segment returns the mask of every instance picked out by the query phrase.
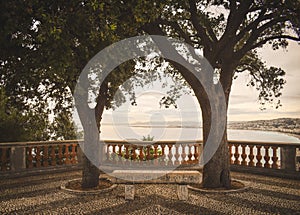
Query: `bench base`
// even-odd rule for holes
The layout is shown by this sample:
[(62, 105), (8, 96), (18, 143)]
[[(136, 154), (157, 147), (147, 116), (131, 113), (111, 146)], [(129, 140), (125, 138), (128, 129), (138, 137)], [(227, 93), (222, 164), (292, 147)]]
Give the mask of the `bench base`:
[(125, 200), (134, 200), (135, 192), (135, 186), (133, 185), (126, 184), (125, 187)]
[(117, 184), (125, 184), (125, 200), (134, 200), (135, 192), (135, 184), (177, 184), (177, 195), (179, 200), (188, 200), (188, 184), (196, 184), (201, 183), (201, 174), (197, 171), (180, 171), (176, 170), (171, 172), (162, 171), (136, 170), (116, 170), (111, 175), (115, 177), (112, 181)]

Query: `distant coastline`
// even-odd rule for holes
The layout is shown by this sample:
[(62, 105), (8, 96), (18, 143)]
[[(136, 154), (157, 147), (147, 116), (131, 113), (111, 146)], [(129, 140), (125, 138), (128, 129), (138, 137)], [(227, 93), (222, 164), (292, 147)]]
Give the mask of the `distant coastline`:
[[(252, 129), (240, 127), (238, 128), (236, 127), (232, 128), (228, 126), (228, 129), (235, 130), (245, 130), (260, 131), (264, 131), (277, 132), (285, 134), (296, 138), (300, 140), (300, 135), (299, 133), (295, 133), (281, 130), (267, 129), (265, 129), (251, 128)], [(152, 127), (157, 128), (202, 128), (202, 126), (197, 127), (193, 126), (159, 126), (141, 125), (135, 125), (130, 127), (143, 128), (148, 128)]]
[(228, 124), (228, 128), (231, 129), (249, 130), (268, 131), (278, 132), (286, 134), (297, 138), (300, 139), (300, 118), (277, 118), (279, 119), (265, 120), (246, 121), (240, 122), (232, 122)]
[[(291, 136), (292, 136), (300, 140), (300, 118), (277, 118), (279, 119), (264, 120), (246, 121), (242, 121), (228, 122), (227, 128), (231, 130), (245, 130), (264, 131), (277, 132)], [(126, 126), (136, 128), (194, 128), (202, 128), (202, 124), (199, 122), (188, 122), (186, 121), (182, 122), (178, 121), (166, 122), (165, 123), (157, 121), (158, 122), (145, 122), (127, 123), (115, 125), (111, 124), (104, 124), (102, 125), (121, 126)]]

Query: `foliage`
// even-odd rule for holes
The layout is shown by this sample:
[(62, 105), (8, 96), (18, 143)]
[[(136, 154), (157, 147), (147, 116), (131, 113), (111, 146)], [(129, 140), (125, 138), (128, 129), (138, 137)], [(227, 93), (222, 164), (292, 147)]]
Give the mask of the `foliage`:
[(4, 90), (0, 88), (0, 132), (0, 142), (14, 142), (19, 141), (42, 140), (49, 140), (49, 133), (47, 129), (48, 121), (48, 115), (37, 114), (30, 112), (23, 113), (14, 108), (7, 106), (7, 97)]
[(142, 142), (143, 141), (153, 141), (154, 140), (154, 136), (150, 136), (148, 133), (148, 136), (143, 136)]
[(284, 83), (283, 77), (284, 73), (282, 69), (273, 67), (268, 68), (262, 61), (257, 54), (255, 50), (268, 43), (272, 45), (273, 49), (284, 48), (288, 45), (288, 40), (294, 40), (299, 41), (300, 30), (299, 26), (300, 20), (300, 5), (299, 1), (258, 1), (254, 0), (248, 1), (204, 1), (191, 0), (187, 1), (173, 1), (165, 5), (163, 12), (160, 17), (144, 26), (144, 30), (150, 34), (158, 34), (178, 38), (195, 48), (201, 48), (204, 55), (215, 69), (220, 72), (219, 77), (225, 92), (230, 92), (231, 80), (238, 72), (247, 71), (252, 79), (248, 86), (253, 86), (260, 91), (259, 98), (262, 104), (269, 102), (277, 101), (276, 107), (280, 106), (279, 96)]
[[(0, 84), (5, 90), (8, 99), (7, 105), (25, 113), (33, 109), (35, 113), (49, 114), (52, 110), (48, 109), (48, 103), (52, 101), (54, 115), (66, 123), (65, 116), (69, 115), (72, 95), (78, 76), (91, 57), (108, 45), (125, 38), (145, 33), (175, 37), (185, 42), (195, 48), (202, 49), (204, 55), (218, 73), (218, 77), (223, 87), (227, 101), (229, 97), (233, 78), (238, 72), (248, 71), (251, 77), (250, 85), (260, 90), (260, 98), (263, 103), (278, 97), (284, 83), (282, 78), (284, 73), (280, 68), (267, 68), (254, 51), (267, 43), (271, 44), (273, 49), (284, 48), (288, 45), (288, 40), (299, 41), (300, 31), (300, 2), (292, 0), (281, 0), (269, 1), (251, 0), (247, 1), (235, 0), (191, 0), (181, 1), (177, 0), (149, 1), (140, 0), (118, 1), (104, 0), (100, 2), (76, 0), (72, 1), (57, 1), (13, 0), (0, 2), (0, 20), (1, 24), (0, 37), (0, 74), (1, 80)], [(100, 88), (96, 101), (95, 113), (99, 127), (103, 108), (117, 107), (126, 99), (120, 95), (119, 102), (112, 103), (113, 96), (123, 82), (136, 74), (135, 61), (130, 61), (120, 66), (108, 77)], [(208, 136), (209, 126), (209, 114), (206, 95), (201, 85), (186, 69), (181, 67), (175, 62), (170, 62), (176, 71), (181, 74), (191, 86), (201, 106), (204, 124), (204, 138)], [(228, 152), (224, 141), (222, 154), (216, 154), (211, 167), (215, 177), (204, 177), (204, 185), (208, 181), (224, 181), (223, 172), (225, 163), (220, 156), (229, 161), (225, 156)], [(126, 88), (134, 105), (133, 84), (128, 84)], [(171, 105), (178, 96), (176, 92), (174, 97), (167, 98), (161, 103)], [(222, 164), (222, 171), (216, 169), (216, 163)], [(98, 182), (98, 174), (94, 176), (94, 181)], [(179, 52), (174, 48), (167, 51)], [(196, 55), (191, 51), (192, 56)]]
[(55, 132), (54, 133), (52, 136), (53, 137), (56, 139), (60, 139), (71, 140), (77, 139), (76, 131), (75, 129), (75, 125), (72, 123), (70, 114), (67, 112), (63, 111), (59, 113), (58, 113), (54, 120), (51, 124), (51, 126), (50, 130)]
[[(193, 0), (185, 1), (171, 1), (165, 7), (161, 16), (143, 26), (143, 30), (150, 35), (158, 35), (175, 37), (180, 39), (194, 48), (198, 48), (202, 49), (204, 57), (209, 61), (215, 72), (214, 77), (205, 81), (211, 84), (216, 81), (219, 81), (223, 88), (225, 96), (227, 109), (233, 79), (238, 72), (248, 71), (251, 77), (250, 86), (253, 86), (260, 90), (259, 97), (262, 104), (275, 100), (281, 95), (280, 91), (283, 87), (284, 82), (283, 77), (285, 73), (279, 68), (272, 67), (268, 68), (259, 58), (256, 54), (256, 50), (268, 43), (272, 45), (273, 49), (284, 48), (288, 45), (288, 40), (300, 41), (300, 2), (291, 0), (262, 1), (256, 0), (243, 1), (237, 0), (209, 0), (205, 1)], [(222, 139), (218, 148), (209, 161), (204, 165), (203, 172), (203, 186), (212, 188), (221, 187), (231, 188), (230, 167), (228, 156), (227, 134), (225, 130)], [(203, 86), (194, 76), (189, 70), (178, 63), (170, 61), (173, 67), (178, 70), (194, 91), (202, 110), (203, 128), (203, 141), (205, 145), (209, 135), (212, 122), (210, 102), (219, 103), (218, 97), (214, 98), (209, 98)], [(181, 59), (189, 61), (178, 49), (169, 45), (167, 50)], [(192, 59), (198, 57), (194, 50), (189, 50), (188, 54)], [(217, 119), (222, 121), (227, 119), (225, 115), (223, 119)], [(220, 106), (219, 111), (225, 107)], [(276, 107), (280, 105), (278, 100)], [(161, 50), (163, 53), (167, 51)]]

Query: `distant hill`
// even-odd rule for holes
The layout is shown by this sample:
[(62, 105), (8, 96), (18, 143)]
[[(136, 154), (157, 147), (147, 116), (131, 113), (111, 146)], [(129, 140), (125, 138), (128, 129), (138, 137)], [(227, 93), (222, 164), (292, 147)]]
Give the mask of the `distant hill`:
[(246, 121), (236, 122), (231, 122), (228, 124), (228, 128), (233, 129), (239, 129), (256, 130), (260, 130), (277, 131), (286, 133), (290, 133), (300, 135), (300, 118), (277, 118), (279, 119), (265, 120)]

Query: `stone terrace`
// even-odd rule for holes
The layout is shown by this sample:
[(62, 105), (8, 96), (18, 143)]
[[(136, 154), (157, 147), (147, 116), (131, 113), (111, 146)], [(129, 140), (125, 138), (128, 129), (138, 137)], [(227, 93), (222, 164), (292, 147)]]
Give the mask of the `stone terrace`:
[(80, 178), (82, 172), (78, 171), (50, 174), (11, 179), (0, 179), (0, 214), (300, 214), (300, 181), (239, 173), (232, 173), (234, 179), (238, 179), (246, 182), (250, 188), (245, 191), (237, 193), (202, 193), (190, 190), (189, 194), (188, 201), (179, 201), (176, 194), (176, 185), (149, 184), (141, 185), (136, 185), (136, 193), (135, 200), (131, 201), (124, 200), (124, 185), (119, 185), (114, 189), (107, 193), (87, 196), (71, 194), (66, 193), (59, 188), (61, 184), (71, 179)]

